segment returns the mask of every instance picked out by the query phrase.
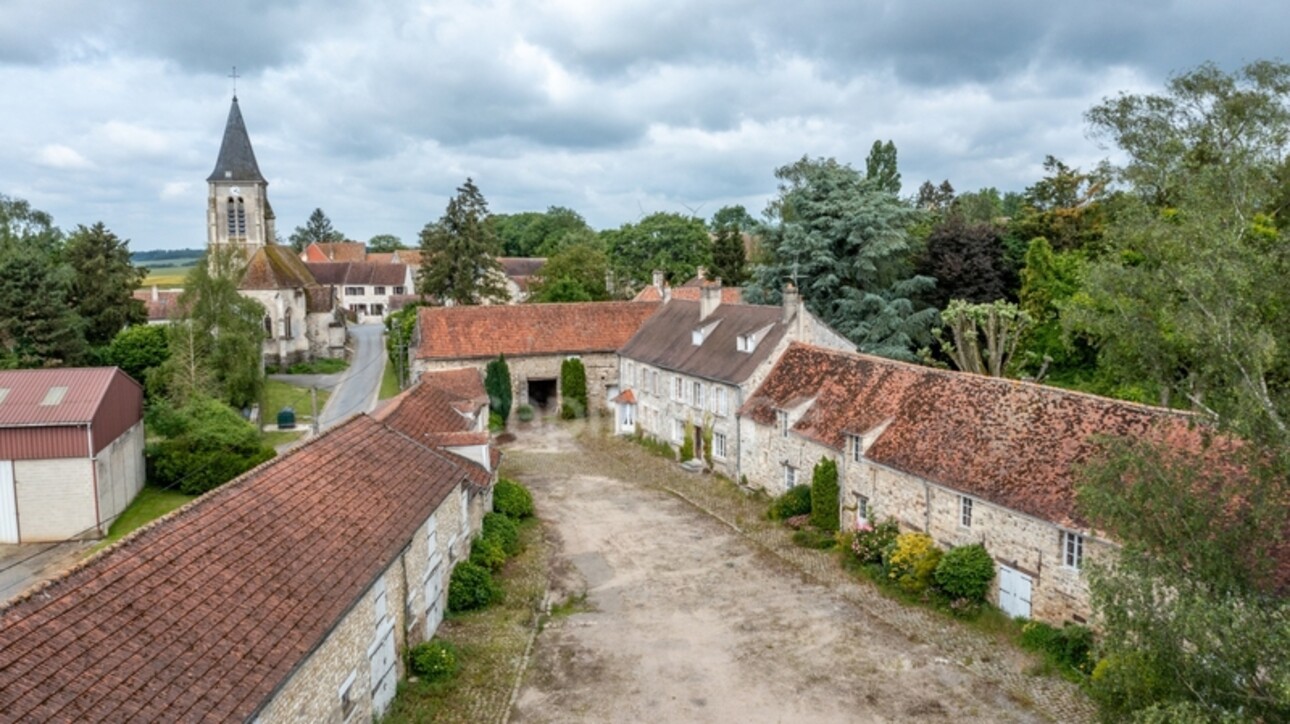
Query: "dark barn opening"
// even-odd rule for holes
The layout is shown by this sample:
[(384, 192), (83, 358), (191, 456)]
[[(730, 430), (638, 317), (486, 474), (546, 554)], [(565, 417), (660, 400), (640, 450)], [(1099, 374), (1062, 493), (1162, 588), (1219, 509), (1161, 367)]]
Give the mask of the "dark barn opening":
[(549, 410), (554, 406), (557, 398), (557, 379), (530, 379), (527, 383), (529, 404), (536, 409)]

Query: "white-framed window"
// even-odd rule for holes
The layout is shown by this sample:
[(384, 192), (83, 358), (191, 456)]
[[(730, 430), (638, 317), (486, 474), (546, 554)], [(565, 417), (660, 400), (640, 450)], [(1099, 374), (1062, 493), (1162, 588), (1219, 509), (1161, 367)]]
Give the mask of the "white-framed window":
[(357, 671), (352, 669), (348, 676), (341, 685), (338, 690), (339, 703), (341, 708), (342, 721), (347, 721), (353, 712), (355, 707), (355, 702), (352, 695), (353, 691), (353, 686), (357, 677)]
[(346, 286), (345, 289), (345, 294), (348, 296), (358, 296), (363, 295), (363, 288), (358, 286)]
[(386, 295), (386, 286), (375, 286), (373, 290), (373, 295)]
[(968, 528), (972, 527), (973, 504), (973, 500), (966, 496), (960, 496), (960, 526)]
[(629, 361), (625, 366), (626, 368), (624, 377), (625, 385), (629, 387), (634, 386), (635, 366)]
[(461, 528), (463, 535), (468, 537), (470, 533), (469, 506), (469, 493), (464, 482), (460, 489), (459, 496)]
[(678, 375), (673, 375), (673, 400), (678, 401), (682, 401), (684, 396), (684, 380)]
[(659, 373), (656, 369), (651, 372), (651, 383), (652, 391), (655, 396), (658, 396), (660, 391), (659, 378)]
[(703, 383), (696, 381), (692, 382), (692, 404), (696, 407), (702, 409), (704, 405), (705, 392)]
[(728, 415), (728, 407), (727, 390), (723, 387), (717, 386), (714, 391), (715, 399), (716, 414), (723, 416)]
[(863, 457), (863, 442), (861, 436), (849, 435), (847, 437), (853, 461), (860, 462)]
[(789, 420), (787, 411), (779, 410), (777, 413), (777, 419), (781, 437), (787, 438), (789, 429)]
[(1068, 531), (1062, 531), (1063, 562), (1066, 567), (1076, 570), (1080, 570), (1082, 566), (1084, 539), (1082, 535)]
[(393, 286), (393, 295), (405, 295), (405, 286)]
[(713, 453), (714, 457), (724, 459), (727, 457), (727, 439), (725, 433), (713, 432)]
[(856, 494), (856, 506), (857, 524), (862, 525), (868, 522), (870, 511), (870, 505), (868, 497), (860, 494)]
[(679, 419), (673, 418), (673, 422), (672, 437), (674, 441), (679, 443), (683, 441), (685, 428), (684, 422)]
[(790, 465), (784, 463), (783, 467), (784, 473), (784, 486), (785, 490), (789, 490), (797, 485), (797, 469)]

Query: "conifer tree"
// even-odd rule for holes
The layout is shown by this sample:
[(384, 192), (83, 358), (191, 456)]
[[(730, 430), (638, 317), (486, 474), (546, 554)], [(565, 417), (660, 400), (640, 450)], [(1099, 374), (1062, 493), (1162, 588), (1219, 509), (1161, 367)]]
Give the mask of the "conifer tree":
[(438, 221), (427, 224), (420, 233), (420, 248), (423, 253), (423, 262), (417, 282), (419, 292), (445, 303), (450, 301), (456, 304), (478, 304), (486, 300), (502, 302), (507, 300), (508, 295), (504, 285), (502, 268), (496, 258), (501, 248), (491, 225), (486, 223), (489, 215), (487, 201), (469, 177), (449, 202), (444, 214)]
[(85, 322), (85, 339), (92, 346), (106, 345), (125, 327), (146, 322), (146, 311), (142, 301), (133, 298), (132, 293), (146, 277), (147, 270), (132, 265), (127, 240), (120, 239), (100, 222), (90, 227), (80, 226), (69, 235), (63, 251), (64, 260), (70, 265), (73, 273), (69, 289), (68, 301)]

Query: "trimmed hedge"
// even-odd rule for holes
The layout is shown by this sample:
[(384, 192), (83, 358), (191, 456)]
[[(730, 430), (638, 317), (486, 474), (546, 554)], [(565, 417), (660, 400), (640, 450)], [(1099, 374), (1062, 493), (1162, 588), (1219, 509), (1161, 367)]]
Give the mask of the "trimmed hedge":
[(487, 538), (480, 536), (473, 541), (469, 561), (494, 572), (502, 568), (507, 558), (505, 550), (501, 542), (495, 538)]
[(483, 608), (501, 599), (503, 592), (492, 576), (488, 569), (469, 561), (464, 561), (454, 568), (450, 579), (448, 595), (448, 611), (459, 612)]
[(530, 517), (534, 514), (534, 506), (531, 494), (528, 490), (518, 483), (509, 479), (501, 478), (494, 487), (493, 496), (493, 511), (517, 520), (521, 520)]
[(768, 513), (771, 520), (784, 520), (794, 516), (807, 514), (811, 513), (812, 503), (811, 489), (807, 486), (794, 486), (781, 496), (773, 500)]
[(560, 418), (567, 420), (586, 416), (588, 408), (588, 397), (585, 367), (580, 359), (572, 358), (562, 361), (560, 382), (562, 401)]
[(966, 599), (973, 602), (983, 602), (995, 575), (995, 564), (983, 544), (977, 543), (953, 548), (945, 554), (937, 565), (934, 575), (937, 586), (953, 599)]
[(839, 490), (837, 464), (832, 458), (823, 458), (814, 466), (811, 488), (811, 523), (820, 530), (834, 532), (839, 531), (839, 517), (838, 500)]
[(522, 550), (518, 527), (515, 521), (504, 515), (497, 513), (489, 513), (484, 516), (481, 531), (481, 537), (493, 540), (500, 544), (507, 556), (513, 556), (519, 554)]

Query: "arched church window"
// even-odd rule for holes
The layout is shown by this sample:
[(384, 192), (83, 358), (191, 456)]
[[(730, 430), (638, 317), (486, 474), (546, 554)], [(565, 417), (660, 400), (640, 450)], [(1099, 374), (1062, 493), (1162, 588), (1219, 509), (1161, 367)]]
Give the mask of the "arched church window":
[(246, 236), (246, 217), (244, 200), (239, 196), (236, 201), (237, 236)]
[(273, 334), (273, 322), (270, 316), (266, 315), (263, 319), (264, 330), (267, 336), (272, 338)]
[(230, 196), (227, 200), (227, 227), (229, 236), (237, 236), (236, 209), (236, 198)]
[(292, 327), (292, 322), (291, 311), (288, 307), (284, 316), (284, 337), (288, 339), (293, 338)]

